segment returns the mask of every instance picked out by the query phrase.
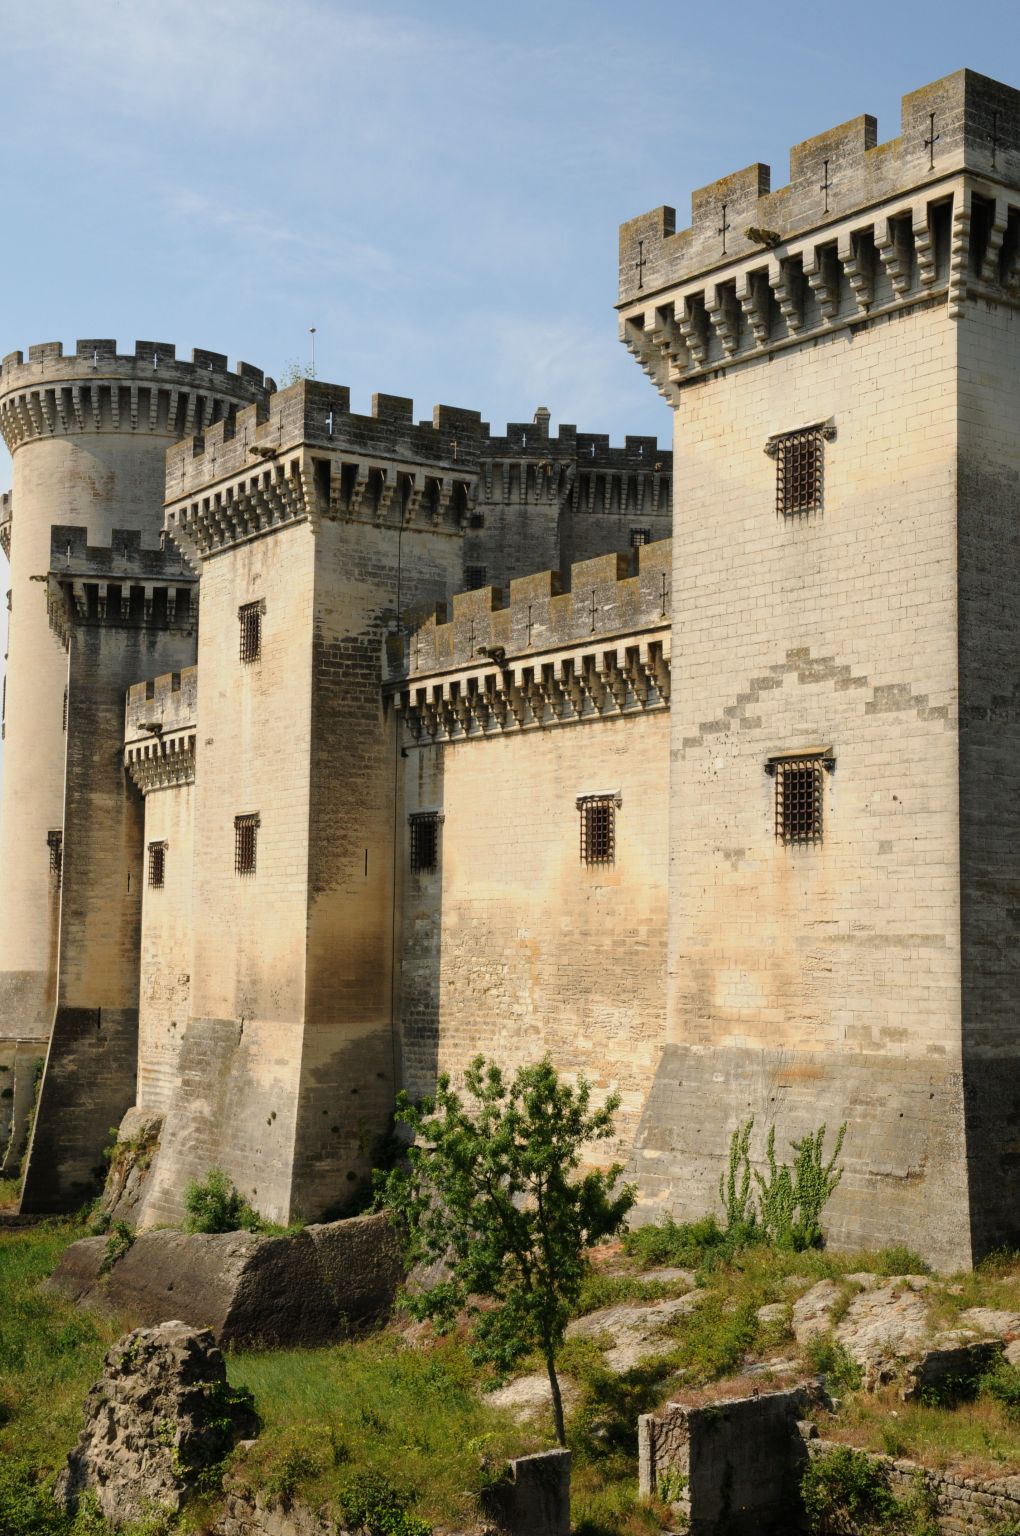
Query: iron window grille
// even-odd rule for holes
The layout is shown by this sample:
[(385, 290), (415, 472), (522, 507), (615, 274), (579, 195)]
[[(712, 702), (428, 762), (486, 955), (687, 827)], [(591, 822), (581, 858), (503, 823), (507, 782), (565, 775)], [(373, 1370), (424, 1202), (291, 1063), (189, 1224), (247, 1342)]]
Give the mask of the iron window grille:
[(637, 548), (651, 543), (651, 529), (647, 527), (632, 527), (630, 530), (630, 548)]
[(257, 841), (260, 818), (259, 813), (250, 813), (234, 817), (235, 843), (235, 874), (243, 876), (252, 875), (256, 872)]
[(823, 498), (824, 442), (835, 438), (835, 425), (830, 421), (769, 438), (765, 452), (776, 460), (776, 510), (778, 515), (793, 517), (821, 511)]
[(466, 590), (477, 590), (485, 586), (487, 577), (487, 567), (483, 565), (474, 564), (465, 566), (464, 577)]
[(438, 839), (440, 816), (438, 812), (413, 813), (409, 816), (410, 840), (410, 864), (412, 872), (419, 873), (435, 872), (438, 865)]
[(49, 870), (54, 888), (59, 890), (62, 882), (62, 830), (52, 830), (47, 833), (47, 844), (49, 852)]
[(166, 856), (167, 845), (165, 841), (159, 841), (148, 844), (148, 884), (150, 888), (163, 889), (165, 884)]
[(832, 772), (835, 761), (829, 751), (792, 756), (782, 756), (769, 759), (765, 770), (775, 777), (775, 837), (784, 844), (805, 844), (821, 842), (823, 833), (823, 770)]
[(239, 626), (239, 658), (242, 663), (249, 664), (259, 660), (261, 655), (262, 626), (261, 621), (265, 606), (263, 602), (252, 602), (241, 606), (238, 610)]
[(580, 862), (586, 866), (609, 865), (615, 863), (615, 811), (621, 803), (619, 794), (592, 794), (578, 797), (576, 802), (580, 815)]

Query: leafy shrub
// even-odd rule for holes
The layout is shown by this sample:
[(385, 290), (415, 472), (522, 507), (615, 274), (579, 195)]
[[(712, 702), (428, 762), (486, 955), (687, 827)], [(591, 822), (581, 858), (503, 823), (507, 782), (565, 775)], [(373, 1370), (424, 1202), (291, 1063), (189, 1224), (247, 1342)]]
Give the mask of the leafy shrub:
[(819, 1334), (811, 1338), (805, 1346), (806, 1355), (813, 1370), (825, 1378), (827, 1387), (833, 1387), (839, 1391), (853, 1391), (859, 1389), (863, 1381), (863, 1372), (861, 1367), (842, 1344), (830, 1334)]
[(432, 1536), (432, 1527), (424, 1520), (408, 1512), (414, 1497), (409, 1490), (399, 1488), (380, 1473), (368, 1471), (353, 1475), (341, 1486), (339, 1503), (345, 1526), (352, 1531), (363, 1532), (365, 1536)]
[(285, 1454), (280, 1462), (266, 1479), (266, 1491), (272, 1496), (280, 1498), (285, 1504), (289, 1504), (301, 1483), (307, 1479), (315, 1478), (322, 1470), (319, 1460), (307, 1451), (297, 1447), (291, 1447)]
[(881, 1249), (869, 1266), (873, 1273), (888, 1276), (931, 1273), (931, 1267), (921, 1256), (904, 1244), (894, 1244)]
[(713, 1214), (691, 1223), (679, 1223), (668, 1217), (660, 1223), (648, 1224), (626, 1231), (623, 1235), (624, 1252), (646, 1268), (669, 1265), (700, 1268), (709, 1257), (731, 1252), (732, 1244)]
[(186, 1211), (185, 1230), (192, 1233), (223, 1233), (243, 1229), (255, 1232), (263, 1230), (264, 1225), (258, 1213), (240, 1193), (222, 1169), (212, 1168), (208, 1172), (204, 1181), (191, 1180), (187, 1186), (184, 1201)]
[(922, 1470), (916, 1470), (908, 1495), (901, 1499), (892, 1494), (887, 1466), (850, 1447), (840, 1446), (811, 1460), (802, 1478), (801, 1493), (809, 1532), (814, 1536), (900, 1536), (939, 1536), (937, 1498)]
[(55, 1503), (50, 1486), (39, 1480), (37, 1472), (28, 1460), (0, 1457), (0, 1531), (6, 1536), (67, 1536), (71, 1524)]
[(100, 1270), (101, 1274), (108, 1273), (114, 1265), (133, 1245), (135, 1238), (135, 1232), (125, 1221), (116, 1221), (109, 1231)]
[(733, 1131), (730, 1143), (727, 1172), (720, 1176), (719, 1194), (726, 1218), (725, 1234), (733, 1240), (750, 1240), (755, 1234), (757, 1224), (754, 1202), (751, 1192), (751, 1174), (749, 1152), (750, 1138), (754, 1122), (752, 1117)]
[(707, 1382), (734, 1372), (742, 1365), (745, 1356), (754, 1346), (758, 1332), (757, 1301), (747, 1300), (733, 1304), (717, 1293), (709, 1293), (700, 1307), (682, 1320), (678, 1335), (677, 1357), (692, 1385)]
[(994, 1369), (983, 1377), (980, 1384), (981, 1391), (997, 1402), (1005, 1417), (1012, 1421), (1020, 1421), (1020, 1368), (1001, 1360)]
[(760, 1205), (759, 1222), (766, 1240), (778, 1247), (801, 1251), (822, 1246), (821, 1212), (842, 1178), (842, 1169), (836, 1167), (847, 1129), (845, 1121), (837, 1133), (834, 1150), (828, 1161), (823, 1161), (823, 1148), (826, 1131), (824, 1122), (817, 1130), (790, 1144), (795, 1156), (792, 1169), (785, 1164), (777, 1165), (775, 1154), (775, 1125), (770, 1128), (766, 1150), (769, 1169), (768, 1180), (755, 1170), (755, 1179), (759, 1187)]
[(839, 1446), (811, 1460), (805, 1470), (801, 1483), (801, 1495), (809, 1530), (813, 1536), (868, 1536), (897, 1529), (901, 1508), (890, 1488), (886, 1469), (863, 1453), (846, 1446)]

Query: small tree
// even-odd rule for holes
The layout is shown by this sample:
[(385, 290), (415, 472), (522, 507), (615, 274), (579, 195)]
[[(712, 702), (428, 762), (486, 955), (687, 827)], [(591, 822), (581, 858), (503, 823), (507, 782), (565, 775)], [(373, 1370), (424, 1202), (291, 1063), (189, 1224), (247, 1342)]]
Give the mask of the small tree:
[(479, 1055), (465, 1072), (465, 1086), (474, 1103), (466, 1106), (445, 1074), (439, 1078), (436, 1095), (415, 1106), (401, 1093), (395, 1115), (416, 1134), (405, 1165), (376, 1178), (380, 1204), (390, 1207), (410, 1266), (445, 1261), (448, 1277), (406, 1302), (413, 1316), (432, 1319), (441, 1331), (448, 1331), (464, 1308), (472, 1317), (472, 1354), (504, 1373), (527, 1352), (540, 1348), (547, 1367), (558, 1443), (565, 1444), (564, 1416), (555, 1360), (589, 1266), (588, 1248), (619, 1229), (636, 1196), (630, 1185), (617, 1188), (621, 1165), (577, 1174), (584, 1147), (611, 1137), (618, 1096), (612, 1095), (599, 1110), (590, 1108), (590, 1087), (581, 1077), (575, 1089), (560, 1081), (549, 1059), (520, 1069), (508, 1085), (500, 1069)]

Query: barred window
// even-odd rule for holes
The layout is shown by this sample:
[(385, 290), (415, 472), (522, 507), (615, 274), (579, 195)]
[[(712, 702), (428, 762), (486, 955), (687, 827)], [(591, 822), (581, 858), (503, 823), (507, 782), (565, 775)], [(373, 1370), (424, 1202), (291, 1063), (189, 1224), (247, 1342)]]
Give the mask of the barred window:
[(789, 517), (821, 511), (823, 491), (823, 442), (835, 438), (835, 425), (830, 421), (769, 438), (765, 451), (776, 460), (776, 509), (778, 514)]
[(630, 548), (637, 548), (651, 543), (651, 529), (648, 527), (632, 527), (630, 530)]
[(56, 829), (47, 832), (47, 844), (49, 852), (49, 867), (52, 883), (55, 889), (60, 889), (62, 880), (62, 830)]
[(612, 864), (615, 858), (615, 811), (620, 799), (613, 795), (587, 795), (578, 798), (577, 804), (580, 815), (580, 862), (588, 866)]
[(478, 590), (486, 584), (487, 574), (487, 566), (478, 564), (466, 565), (464, 571), (465, 590)]
[(423, 873), (435, 871), (438, 864), (438, 831), (440, 818), (438, 812), (423, 812), (409, 815), (410, 839), (410, 864), (412, 872)]
[(148, 844), (148, 884), (150, 888), (163, 889), (165, 882), (166, 856), (167, 845), (165, 841), (155, 841)]
[(813, 754), (798, 758), (771, 759), (767, 769), (775, 776), (775, 833), (777, 840), (787, 844), (803, 844), (821, 841), (823, 829), (823, 768), (831, 769), (833, 762), (831, 757), (821, 754)]
[(239, 654), (241, 663), (253, 663), (261, 658), (261, 619), (264, 608), (263, 602), (253, 602), (241, 606), (238, 611), (239, 625)]
[(234, 817), (235, 843), (235, 873), (239, 875), (253, 875), (256, 870), (257, 840), (260, 818), (259, 813), (249, 813)]

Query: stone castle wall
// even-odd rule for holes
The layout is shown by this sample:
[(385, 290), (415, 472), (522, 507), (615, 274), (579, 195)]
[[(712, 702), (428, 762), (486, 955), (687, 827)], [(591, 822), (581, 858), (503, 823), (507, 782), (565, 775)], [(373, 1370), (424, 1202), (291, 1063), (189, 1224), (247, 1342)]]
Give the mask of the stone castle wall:
[(54, 1021), (22, 1195), (24, 1211), (73, 1209), (97, 1191), (106, 1172), (102, 1153), (113, 1127), (135, 1100), (138, 1024), (139, 948), (142, 895), (142, 806), (125, 775), (121, 752), (125, 688), (140, 675), (186, 666), (195, 657), (194, 610), (177, 595), (187, 593), (193, 579), (173, 552), (139, 551), (136, 536), (115, 533), (108, 550), (87, 546), (74, 528), (53, 528), (46, 589), (50, 622), (67, 647), (67, 745), (59, 873), (49, 872), (51, 898), (60, 910)]
[[(599, 1095), (620, 1092), (619, 1143), (630, 1147), (664, 1044), (668, 745), (670, 548), (669, 541), (640, 548), (633, 576), (630, 557), (613, 554), (575, 564), (564, 578), (549, 570), (512, 582), (507, 603), (492, 589), (455, 595), (448, 618), (429, 618), (409, 639), (406, 679), (390, 684), (404, 721), (398, 862), (402, 880), (400, 998), (403, 1082), (412, 1094), (430, 1091), (439, 1070), (457, 1075), (480, 1051), (510, 1071), (547, 1053), (569, 1075), (584, 1073)], [(586, 864), (581, 849), (582, 800), (593, 794), (613, 799), (615, 847), (609, 862)], [(412, 868), (409, 819), (422, 812), (439, 817), (437, 863), (431, 871)]]
[[(168, 674), (128, 688), (125, 711), (125, 757), (129, 775), (146, 797), (141, 879), (143, 883), (140, 953), (138, 1073), (137, 1104), (146, 1111), (165, 1112), (177, 1088), (180, 1056), (190, 1010), (193, 917), (192, 913), (194, 790), (197, 718), (198, 670), (194, 665), (181, 672)], [(153, 887), (150, 848), (163, 843), (163, 885)]]
[[(1015, 580), (1007, 531), (1015, 511), (1013, 433), (1000, 404), (1015, 386), (1019, 214), (1015, 147), (992, 144), (994, 124), (1017, 110), (1019, 94), (964, 71), (904, 99), (902, 139), (877, 148), (874, 121), (860, 118), (793, 151), (790, 187), (769, 193), (767, 167), (756, 166), (694, 194), (692, 229), (675, 235), (661, 209), (621, 230), (621, 310), (625, 341), (678, 410), (675, 440), (677, 646), (672, 751), (669, 1044), (638, 1140), (651, 1196), (692, 1215), (712, 1196), (728, 1131), (749, 1113), (791, 1137), (818, 1123), (847, 1121), (846, 1174), (832, 1206), (833, 1236), (844, 1243), (908, 1240), (939, 1264), (963, 1263), (1016, 1231), (1000, 1190), (1017, 1154), (1013, 1089), (1015, 990), (1009, 938), (1014, 787), (1009, 698), (1016, 666)], [(775, 756), (821, 754), (822, 835), (802, 846), (777, 837)], [(813, 428), (824, 466), (815, 506), (783, 513), (778, 496), (783, 434)], [(945, 1216), (931, 1227), (933, 1200)]]
[(975, 1241), (981, 1252), (1016, 1238), (1018, 1221), (1013, 1193), (1020, 1150), (1020, 1020), (1017, 1009), (1020, 878), (1016, 856), (1020, 838), (1020, 554), (1016, 532), (1020, 515), (1020, 448), (1014, 406), (1020, 384), (1020, 309), (999, 305), (971, 304), (958, 324), (958, 522), (960, 721), (959, 765), (963, 967), (961, 1001), (967, 1146), (974, 1181), (982, 1197), (973, 1217)]

